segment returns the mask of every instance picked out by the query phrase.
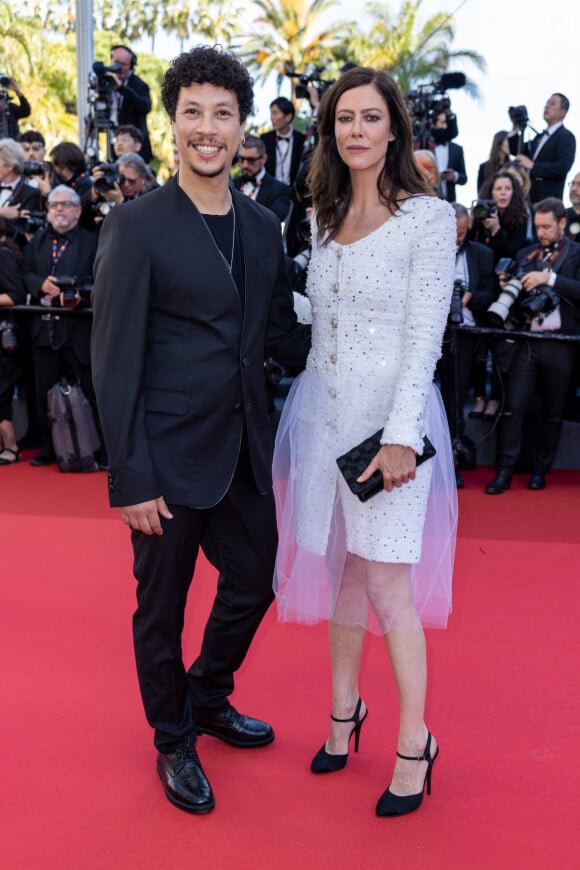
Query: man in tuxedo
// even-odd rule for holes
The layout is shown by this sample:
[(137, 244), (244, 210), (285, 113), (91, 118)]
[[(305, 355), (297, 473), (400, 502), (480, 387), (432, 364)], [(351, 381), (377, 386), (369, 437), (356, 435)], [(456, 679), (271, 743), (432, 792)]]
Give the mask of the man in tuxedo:
[[(510, 488), (513, 473), (521, 448), (525, 410), (536, 389), (542, 400), (542, 413), (528, 489), (543, 490), (546, 486), (546, 474), (551, 468), (558, 447), (569, 382), (575, 363), (576, 343), (543, 339), (515, 341), (511, 349), (513, 355), (508, 376), (505, 409), (499, 423), (495, 476), (486, 489), (487, 494), (500, 494)], [(579, 333), (580, 327), (580, 245), (566, 238), (566, 211), (561, 199), (547, 198), (535, 206), (534, 221), (538, 243), (518, 252), (517, 263), (524, 272), (516, 305), (534, 292), (554, 293), (556, 302), (562, 300), (551, 312), (552, 304), (528, 321), (527, 327), (533, 332), (542, 331), (548, 335), (559, 332)]]
[(151, 99), (148, 85), (134, 72), (137, 62), (137, 55), (126, 45), (116, 45), (111, 48), (110, 61), (120, 64), (121, 70), (117, 73), (106, 73), (112, 83), (114, 89), (111, 110), (111, 120), (115, 128), (131, 124), (141, 131), (143, 138), (140, 154), (147, 164), (152, 160), (152, 154), (147, 123), (147, 115), (151, 110)]
[(451, 141), (452, 136), (457, 133), (457, 126), (453, 115), (453, 125), (451, 126), (446, 112), (441, 112), (435, 118), (431, 128), (433, 139), (435, 144), (434, 151), (440, 175), (440, 187), (443, 198), (450, 202), (455, 202), (456, 196), (456, 185), (464, 185), (467, 181), (464, 153), (462, 147)]
[(292, 191), (291, 187), (279, 181), (266, 171), (265, 166), (267, 159), (265, 144), (262, 139), (254, 136), (247, 136), (241, 146), (238, 159), (241, 169), (241, 174), (234, 182), (234, 186), (244, 194), (272, 211), (283, 221), (288, 217), (291, 203)]
[[(470, 335), (466, 330), (458, 331), (452, 324), (469, 327), (485, 325), (485, 313), (495, 297), (495, 288), (492, 251), (486, 246), (468, 239), (469, 211), (462, 205), (454, 202), (457, 230), (457, 246), (454, 290), (461, 295), (461, 311), (450, 313), (450, 323), (445, 334), (441, 357), (438, 367), (442, 394), (453, 442), (461, 441), (465, 434), (464, 406), (478, 343), (481, 339), (479, 335)], [(459, 487), (463, 486), (463, 481), (457, 472), (457, 482)]]
[[(279, 219), (229, 186), (230, 172), (253, 101), (252, 81), (245, 67), (231, 55), (215, 48), (197, 47), (176, 57), (163, 78), (162, 96), (179, 154), (179, 173), (157, 190), (113, 210), (102, 226), (95, 270), (93, 353), (94, 381), (109, 454), (109, 498), (131, 530), (138, 595), (133, 631), (138, 675), (146, 716), (154, 731), (158, 771), (167, 799), (186, 812), (205, 813), (214, 808), (214, 796), (196, 751), (196, 735), (206, 733), (241, 748), (265, 746), (275, 738), (269, 723), (239, 713), (229, 701), (237, 671), (273, 598), (272, 585), (277, 538), (271, 475), (272, 441), (264, 381), (264, 358), (270, 354), (283, 361), (303, 366), (309, 345), (309, 329), (297, 324), (284, 264)], [(219, 572), (216, 595), (196, 661), (186, 670), (181, 643), (185, 607), (200, 545)]]
[(42, 203), (42, 198), (39, 190), (28, 184), (22, 174), (25, 160), (25, 153), (21, 144), (10, 138), (0, 139), (0, 218), (4, 219), (8, 236), (15, 241), (22, 247), (27, 243), (24, 233), (24, 219), (28, 212), (40, 210)]
[(563, 198), (565, 179), (574, 162), (576, 145), (574, 136), (564, 125), (564, 119), (569, 109), (570, 103), (566, 96), (560, 93), (553, 93), (546, 102), (543, 115), (548, 128), (529, 142), (523, 142), (523, 131), (516, 125), (508, 135), (511, 153), (515, 155), (515, 159), (528, 171), (531, 182), (530, 198), (532, 203), (537, 203), (548, 197)]
[(302, 161), (305, 139), (305, 135), (294, 128), (292, 123), (295, 115), (295, 108), (291, 100), (284, 97), (277, 97), (270, 105), (270, 112), (273, 129), (261, 136), (266, 148), (267, 157), (266, 170), (278, 180), (288, 185), (293, 185)]

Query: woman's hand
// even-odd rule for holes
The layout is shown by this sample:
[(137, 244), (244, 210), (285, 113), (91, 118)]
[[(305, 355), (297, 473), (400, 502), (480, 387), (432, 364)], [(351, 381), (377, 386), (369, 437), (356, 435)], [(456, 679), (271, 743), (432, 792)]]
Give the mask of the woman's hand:
[(499, 218), (498, 213), (491, 215), (483, 221), (484, 228), (489, 231), (492, 236), (496, 235), (500, 228)]
[(384, 489), (389, 492), (395, 487), (399, 487), (415, 479), (416, 461), (416, 454), (412, 448), (395, 444), (382, 445), (382, 447), (357, 481), (361, 483), (366, 481), (376, 470), (380, 471), (383, 477)]

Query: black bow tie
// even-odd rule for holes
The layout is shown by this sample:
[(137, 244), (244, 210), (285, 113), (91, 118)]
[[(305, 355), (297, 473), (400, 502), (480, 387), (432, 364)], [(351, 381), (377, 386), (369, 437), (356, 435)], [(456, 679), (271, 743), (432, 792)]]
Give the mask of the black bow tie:
[(0, 191), (3, 190), (8, 190), (13, 191), (13, 189), (12, 185), (0, 185)]
[(256, 174), (251, 176), (242, 176), (242, 186), (249, 183), (253, 185), (255, 188), (257, 185), (257, 178)]
[(288, 142), (292, 139), (292, 134), (285, 135), (279, 134), (277, 134), (276, 137), (277, 141), (284, 141)]

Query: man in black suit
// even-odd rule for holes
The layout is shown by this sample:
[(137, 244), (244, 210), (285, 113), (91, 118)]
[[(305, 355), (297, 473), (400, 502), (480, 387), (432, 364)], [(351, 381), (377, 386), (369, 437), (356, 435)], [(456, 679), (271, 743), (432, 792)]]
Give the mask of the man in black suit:
[(565, 179), (574, 162), (576, 145), (574, 135), (564, 127), (563, 121), (569, 109), (570, 103), (566, 96), (560, 93), (553, 93), (546, 103), (543, 115), (547, 125), (546, 130), (527, 143), (522, 141), (523, 133), (516, 125), (508, 135), (511, 153), (515, 155), (515, 159), (528, 171), (531, 181), (530, 199), (532, 203), (537, 203), (548, 197), (563, 198)]
[(449, 202), (455, 202), (456, 196), (456, 185), (464, 185), (467, 181), (464, 153), (462, 147), (451, 141), (452, 136), (457, 133), (456, 122), (451, 126), (446, 112), (442, 112), (435, 117), (431, 128), (433, 139), (435, 143), (434, 150), (440, 175), (440, 187), (442, 196)]
[[(156, 731), (157, 767), (168, 800), (190, 813), (206, 813), (214, 807), (213, 794), (195, 750), (196, 734), (206, 733), (239, 747), (264, 746), (275, 738), (270, 724), (238, 713), (227, 699), (234, 687), (234, 676), (273, 597), (272, 584), (277, 537), (271, 475), (272, 441), (264, 381), (264, 355), (303, 365), (309, 344), (309, 329), (297, 325), (284, 265), (279, 222), (275, 216), (229, 186), (230, 172), (253, 101), (252, 83), (246, 68), (230, 55), (214, 48), (197, 47), (175, 59), (163, 79), (162, 96), (179, 154), (179, 174), (157, 190), (113, 210), (101, 229), (93, 298), (94, 320), (92, 348), (95, 386), (109, 454), (109, 497), (132, 532), (138, 604), (133, 626), (138, 676), (147, 719)], [(205, 629), (200, 655), (187, 671), (183, 661), (181, 643), (185, 605), (200, 545), (220, 573), (215, 601)]]
[(234, 182), (234, 186), (247, 196), (274, 212), (282, 222), (288, 217), (291, 203), (292, 188), (276, 179), (266, 171), (265, 166), (267, 158), (265, 145), (262, 139), (254, 136), (247, 136), (241, 146), (238, 159), (241, 169), (241, 174)]
[[(485, 325), (485, 313), (495, 297), (495, 288), (493, 266), (493, 255), (489, 247), (467, 239), (469, 224), (469, 211), (462, 205), (454, 202), (457, 230), (457, 247), (454, 289), (461, 299), (461, 310), (451, 310), (449, 325), (444, 338), (441, 358), (438, 367), (442, 395), (454, 444), (461, 441), (465, 434), (464, 405), (480, 336), (457, 330), (453, 325), (476, 326)], [(463, 486), (461, 478), (457, 473), (458, 486)]]
[(147, 123), (147, 115), (151, 110), (151, 99), (148, 85), (138, 76), (134, 72), (137, 62), (137, 55), (126, 45), (114, 45), (111, 50), (111, 61), (119, 64), (121, 68), (119, 73), (106, 73), (113, 85), (114, 90), (111, 111), (111, 119), (115, 127), (127, 125), (133, 125), (139, 129), (144, 137), (140, 154), (147, 164), (152, 160), (152, 154)]
[[(90, 345), (91, 323), (90, 317), (58, 314), (63, 302), (62, 288), (57, 282), (60, 275), (76, 279), (78, 286), (91, 284), (93, 264), (97, 245), (97, 235), (80, 227), (81, 205), (80, 197), (74, 190), (64, 185), (59, 185), (50, 192), (48, 199), (48, 227), (37, 231), (25, 250), (23, 269), (24, 284), (34, 303), (46, 306), (46, 315), (32, 315), (30, 324), (37, 410), (41, 451), (29, 463), (34, 466), (45, 466), (56, 462), (47, 415), (47, 392), (69, 368), (80, 384), (91, 406), (99, 435), (101, 434), (90, 368)], [(89, 297), (78, 294), (71, 304), (89, 306)], [(104, 450), (95, 458), (101, 465), (106, 463)]]
[[(546, 485), (545, 475), (551, 468), (558, 446), (570, 378), (574, 367), (576, 352), (576, 343), (541, 338), (514, 342), (511, 351), (513, 355), (508, 376), (505, 410), (500, 420), (496, 458), (496, 474), (486, 489), (487, 494), (500, 494), (510, 488), (513, 473), (522, 443), (524, 415), (529, 401), (537, 389), (542, 401), (542, 413), (537, 444), (528, 489), (541, 491)], [(526, 316), (527, 326), (531, 331), (579, 333), (580, 327), (580, 245), (566, 238), (566, 211), (562, 200), (548, 198), (535, 206), (534, 221), (538, 243), (518, 252), (517, 261), (524, 274), (519, 283), (522, 288), (513, 307), (529, 301), (531, 293), (555, 294), (554, 302), (561, 301), (552, 311), (552, 303), (543, 308), (537, 303), (534, 311), (541, 311), (536, 317)]]
[[(0, 87), (0, 138), (6, 138), (17, 139), (19, 134), (19, 121), (31, 115), (31, 108), (29, 103), (23, 94), (16, 80), (12, 77), (7, 77), (7, 83)], [(18, 103), (14, 103), (8, 94), (8, 90), (14, 91), (18, 99)]]
[(284, 97), (277, 97), (270, 105), (270, 112), (273, 129), (261, 136), (265, 144), (267, 153), (266, 170), (278, 180), (289, 185), (293, 185), (302, 161), (305, 139), (305, 135), (294, 128), (292, 123), (295, 115), (295, 107), (291, 100)]

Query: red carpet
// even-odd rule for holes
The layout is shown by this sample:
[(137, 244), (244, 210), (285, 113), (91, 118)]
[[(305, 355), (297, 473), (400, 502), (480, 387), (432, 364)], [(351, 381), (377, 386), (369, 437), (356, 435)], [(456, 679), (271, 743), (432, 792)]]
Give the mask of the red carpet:
[[(106, 506), (105, 475), (61, 475), (55, 468), (33, 469), (25, 462), (0, 470), (0, 515), (2, 534), (0, 637), (2, 646), (0, 735), (2, 740), (0, 856), (7, 870), (168, 870), (181, 867), (250, 870), (354, 868), (493, 870), (497, 868), (578, 868), (577, 812), (580, 633), (577, 625), (578, 605), (580, 472), (554, 472), (544, 493), (527, 492), (524, 478), (515, 479), (512, 490), (495, 499), (482, 494), (490, 469), (465, 474), (467, 488), (459, 493), (461, 514), (453, 615), (447, 632), (429, 632), (430, 680), (428, 720), (442, 747), (433, 775), (433, 793), (418, 813), (397, 820), (376, 819), (373, 806), (389, 780), (396, 740), (396, 703), (382, 640), (368, 637), (361, 690), (371, 712), (362, 732), (360, 754), (351, 756), (346, 770), (330, 777), (313, 777), (308, 770), (311, 757), (325, 739), (330, 703), (326, 630), (277, 625), (274, 609), (267, 617), (238, 680), (234, 702), (239, 709), (271, 720), (278, 736), (271, 747), (243, 752), (205, 736), (199, 739), (200, 754), (217, 796), (216, 811), (201, 818), (182, 813), (166, 801), (155, 771), (151, 733), (143, 717), (134, 669), (130, 630), (135, 592), (127, 530)], [(214, 572), (201, 562), (189, 597), (192, 613), (183, 644), (193, 660), (212, 596)]]

